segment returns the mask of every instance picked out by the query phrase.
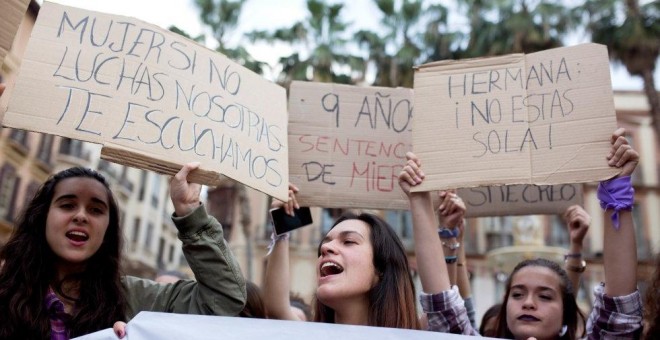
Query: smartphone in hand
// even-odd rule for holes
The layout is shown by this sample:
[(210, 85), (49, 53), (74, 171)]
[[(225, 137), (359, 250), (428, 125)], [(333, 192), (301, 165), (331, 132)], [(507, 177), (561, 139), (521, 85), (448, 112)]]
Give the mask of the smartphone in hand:
[(288, 215), (283, 207), (270, 210), (271, 217), (274, 224), (276, 234), (280, 235), (293, 230), (313, 223), (309, 207), (302, 207), (298, 209), (294, 209), (294, 216)]

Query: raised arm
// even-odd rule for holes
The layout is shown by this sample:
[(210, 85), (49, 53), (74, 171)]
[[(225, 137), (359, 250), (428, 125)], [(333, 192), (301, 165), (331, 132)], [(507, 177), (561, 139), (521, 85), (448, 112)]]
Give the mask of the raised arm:
[(606, 219), (604, 227), (604, 248), (603, 253), (605, 281), (604, 286), (595, 287), (595, 295), (594, 307), (587, 324), (587, 330), (589, 339), (614, 338), (639, 338), (642, 328), (642, 304), (640, 295), (636, 288), (637, 278), (637, 257), (634, 225), (631, 211), (634, 200), (634, 192), (630, 177), (639, 162), (639, 155), (627, 142), (624, 129), (618, 129), (611, 138), (612, 148), (607, 158), (610, 166), (621, 168), (621, 173), (613, 179), (601, 182), (598, 189), (598, 197), (601, 202), (601, 207), (606, 210)]
[(438, 205), (437, 211), (439, 227), (443, 229), (440, 233), (441, 243), (444, 248), (443, 250), (448, 270), (448, 276), (450, 281), (450, 285), (457, 285), (457, 276), (458, 254), (460, 249), (461, 243), (460, 239), (461, 235), (460, 228), (463, 223), (463, 217), (465, 214), (466, 208), (464, 203), (454, 190), (443, 190), (438, 192)]
[(399, 183), (403, 191), (409, 198), (413, 222), (414, 244), (418, 271), (424, 293), (420, 298), (421, 305), (428, 318), (428, 329), (433, 331), (460, 334), (477, 334), (470, 324), (464, 304), (456, 287), (452, 288), (450, 284), (444, 250), (437, 233), (436, 219), (430, 192), (410, 193), (411, 187), (422, 183), (424, 176), (420, 161), (411, 151), (407, 155), (407, 162), (399, 177)]
[[(605, 293), (610, 296), (619, 296), (631, 294), (636, 291), (637, 275), (637, 252), (634, 226), (631, 211), (634, 200), (634, 191), (632, 187), (631, 176), (639, 161), (639, 154), (629, 145), (627, 140), (624, 136), (626, 130), (618, 129), (612, 136), (612, 149), (608, 157), (608, 164), (622, 169), (621, 173), (612, 180), (601, 182), (599, 189), (599, 199), (605, 203), (606, 215), (604, 231), (604, 251)], [(616, 215), (618, 213), (618, 227)]]
[(413, 225), (415, 254), (420, 278), (424, 292), (431, 294), (436, 294), (450, 289), (450, 282), (446, 262), (441, 260), (445, 257), (442, 245), (437, 233), (436, 220), (430, 192), (410, 192), (411, 187), (422, 183), (424, 176), (419, 159), (410, 151), (407, 155), (407, 162), (399, 177), (399, 183), (402, 189), (409, 199)]
[[(265, 283), (263, 289), (264, 304), (269, 318), (275, 319), (300, 321), (300, 319), (292, 311), (290, 305), (290, 282), (289, 243), (288, 234), (279, 236), (272, 234), (273, 245), (266, 264)], [(296, 187), (290, 184), (289, 187), (289, 201), (285, 203), (277, 200), (273, 201), (271, 208), (278, 208), (283, 207), (289, 216), (294, 214), (294, 208), (299, 208), (294, 194), (299, 191)]]
[(583, 241), (591, 222), (591, 218), (587, 212), (579, 205), (573, 205), (568, 208), (564, 214), (565, 219), (570, 238), (569, 250), (565, 257), (565, 269), (568, 275), (576, 295), (579, 289), (580, 279), (585, 267), (582, 254), (583, 248)]
[(128, 318), (142, 311), (155, 311), (188, 314), (219, 315), (234, 316), (242, 310), (246, 300), (245, 281), (236, 260), (224, 239), (222, 227), (216, 219), (208, 215), (204, 207), (199, 200), (201, 185), (187, 182), (187, 175), (199, 166), (199, 163), (188, 163), (172, 179), (170, 183), (170, 194), (175, 210), (172, 219), (178, 230), (178, 236), (183, 244), (183, 252), (197, 280), (182, 280), (172, 284), (159, 284), (153, 281), (126, 276), (123, 281), (128, 290), (129, 302)]

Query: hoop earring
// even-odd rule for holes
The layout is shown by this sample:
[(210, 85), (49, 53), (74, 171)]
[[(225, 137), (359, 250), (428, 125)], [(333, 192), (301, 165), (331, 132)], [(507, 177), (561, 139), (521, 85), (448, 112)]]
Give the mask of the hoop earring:
[(567, 325), (563, 325), (559, 334), (559, 338), (560, 337), (564, 336), (567, 332)]

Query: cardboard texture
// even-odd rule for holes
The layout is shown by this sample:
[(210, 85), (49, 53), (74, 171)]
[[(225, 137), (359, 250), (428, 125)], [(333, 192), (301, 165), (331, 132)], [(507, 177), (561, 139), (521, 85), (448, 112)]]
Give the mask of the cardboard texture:
[(466, 204), (466, 217), (483, 217), (540, 214), (563, 214), (568, 207), (575, 204), (583, 205), (583, 188), (581, 184), (562, 184), (550, 186), (544, 185), (540, 186), (532, 185), (517, 185), (469, 188), (458, 190), (458, 194)]
[(408, 209), (408, 201), (398, 184), (398, 176), (406, 161), (405, 154), (411, 150), (412, 90), (403, 88), (361, 87), (345, 85), (302, 82), (291, 82), (289, 101), (289, 147), (290, 181), (299, 187), (298, 201), (304, 206), (386, 209)]
[(510, 184), (536, 184), (540, 185), (574, 183), (603, 180), (614, 176), (619, 171), (608, 166), (605, 158), (609, 151), (611, 134), (617, 127), (610, 79), (608, 53), (605, 46), (596, 44), (584, 44), (525, 55), (515, 54), (500, 57), (438, 62), (422, 65), (416, 69), (414, 87), (415, 116), (413, 141), (414, 151), (423, 162), (426, 178), (423, 184), (412, 189), (418, 191)]
[(0, 3), (0, 65), (1, 67), (7, 54), (12, 45), (15, 36), (29, 4), (31, 0), (2, 0)]
[(174, 175), (185, 163), (196, 161), (201, 163), (200, 169), (192, 174), (191, 180), (208, 185), (218, 185), (224, 175), (277, 198), (286, 200), (288, 196), (288, 160), (286, 94), (283, 88), (266, 80), (223, 56), (176, 34), (133, 18), (104, 14), (46, 2), (41, 9), (3, 122), (4, 126), (58, 135), (104, 145), (101, 157), (122, 164)]

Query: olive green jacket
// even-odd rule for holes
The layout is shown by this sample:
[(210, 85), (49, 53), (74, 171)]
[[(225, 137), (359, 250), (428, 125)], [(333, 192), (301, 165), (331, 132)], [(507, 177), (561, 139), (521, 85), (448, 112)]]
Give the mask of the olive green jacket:
[(183, 243), (183, 252), (197, 280), (183, 280), (170, 284), (163, 284), (150, 280), (129, 276), (122, 277), (122, 282), (126, 288), (128, 307), (126, 312), (127, 322), (141, 311), (171, 312), (176, 313), (208, 315), (235, 316), (243, 309), (246, 301), (246, 287), (245, 280), (233, 255), (223, 237), (222, 225), (214, 218), (208, 215), (203, 205), (202, 205), (186, 216), (181, 217), (171, 216), (179, 232), (178, 237)]

